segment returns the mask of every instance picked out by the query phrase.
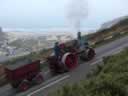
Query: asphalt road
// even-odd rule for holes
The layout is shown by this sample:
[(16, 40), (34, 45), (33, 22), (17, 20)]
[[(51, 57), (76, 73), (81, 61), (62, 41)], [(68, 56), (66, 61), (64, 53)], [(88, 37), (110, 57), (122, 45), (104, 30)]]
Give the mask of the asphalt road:
[[(40, 85), (36, 86), (25, 92), (19, 93), (18, 93), (13, 89), (12, 89), (10, 85), (7, 85), (0, 88), (0, 96), (47, 96), (48, 93), (56, 90), (62, 86), (66, 84), (70, 84), (72, 83), (79, 82), (81, 80), (85, 79), (87, 74), (91, 71), (91, 69), (95, 67), (98, 62), (99, 64), (102, 60), (102, 57), (105, 56), (112, 54), (114, 54), (120, 51), (125, 47), (128, 47), (128, 36), (123, 38), (122, 38), (110, 43), (95, 49), (96, 50), (96, 54), (97, 54), (95, 58), (91, 61), (87, 62), (79, 62), (80, 66), (71, 72), (65, 73), (54, 77), (50, 79), (45, 81), (45, 82)], [(44, 75), (49, 75), (49, 72), (45, 72)]]

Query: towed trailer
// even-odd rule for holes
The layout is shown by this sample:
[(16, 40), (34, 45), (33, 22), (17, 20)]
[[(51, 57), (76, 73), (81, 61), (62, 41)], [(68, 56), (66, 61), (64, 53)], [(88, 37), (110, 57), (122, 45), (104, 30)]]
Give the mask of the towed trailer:
[(40, 84), (43, 80), (43, 77), (41, 73), (40, 72), (40, 60), (34, 61), (33, 62), (29, 60), (25, 60), (21, 61), (18, 61), (16, 64), (12, 65), (6, 66), (5, 70), (6, 72), (6, 77), (8, 81), (12, 86), (14, 88), (18, 89), (20, 91), (25, 91), (31, 87), (32, 86), (36, 84)]

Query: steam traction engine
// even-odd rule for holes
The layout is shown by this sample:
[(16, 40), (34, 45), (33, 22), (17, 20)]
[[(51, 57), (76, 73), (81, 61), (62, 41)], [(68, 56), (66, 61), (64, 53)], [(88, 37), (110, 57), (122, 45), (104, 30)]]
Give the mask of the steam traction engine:
[(77, 40), (76, 40), (63, 44), (61, 44), (59, 45), (61, 49), (61, 56), (58, 58), (55, 57), (57, 56), (53, 56), (55, 55), (49, 57), (48, 59), (49, 65), (49, 67), (51, 71), (51, 73), (55, 74), (60, 73), (67, 72), (65, 71), (70, 71), (77, 67), (78, 65), (78, 58), (80, 57), (81, 60), (88, 61), (92, 60), (95, 56), (95, 50), (92, 48), (88, 46), (89, 47), (81, 48), (79, 46)]

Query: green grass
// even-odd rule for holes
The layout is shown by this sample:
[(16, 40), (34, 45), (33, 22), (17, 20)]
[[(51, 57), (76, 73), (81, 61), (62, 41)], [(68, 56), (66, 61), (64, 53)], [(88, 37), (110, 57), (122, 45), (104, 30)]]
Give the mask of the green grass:
[(105, 57), (103, 61), (104, 63), (98, 67), (93, 71), (90, 73), (89, 77), (84, 80), (83, 80), (76, 84), (68, 85), (63, 86), (60, 90), (59, 88), (58, 91), (51, 93), (49, 93), (49, 96), (128, 96), (128, 48), (127, 48), (118, 54), (106, 57)]

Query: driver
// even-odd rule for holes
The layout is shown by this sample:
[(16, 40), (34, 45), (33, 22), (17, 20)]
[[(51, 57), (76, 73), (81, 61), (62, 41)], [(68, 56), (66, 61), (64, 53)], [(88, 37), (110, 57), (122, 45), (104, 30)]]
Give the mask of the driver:
[(84, 49), (90, 45), (88, 44), (87, 40), (83, 40), (87, 38), (82, 38), (81, 33), (82, 32), (78, 32), (77, 35), (78, 45), (80, 49)]

